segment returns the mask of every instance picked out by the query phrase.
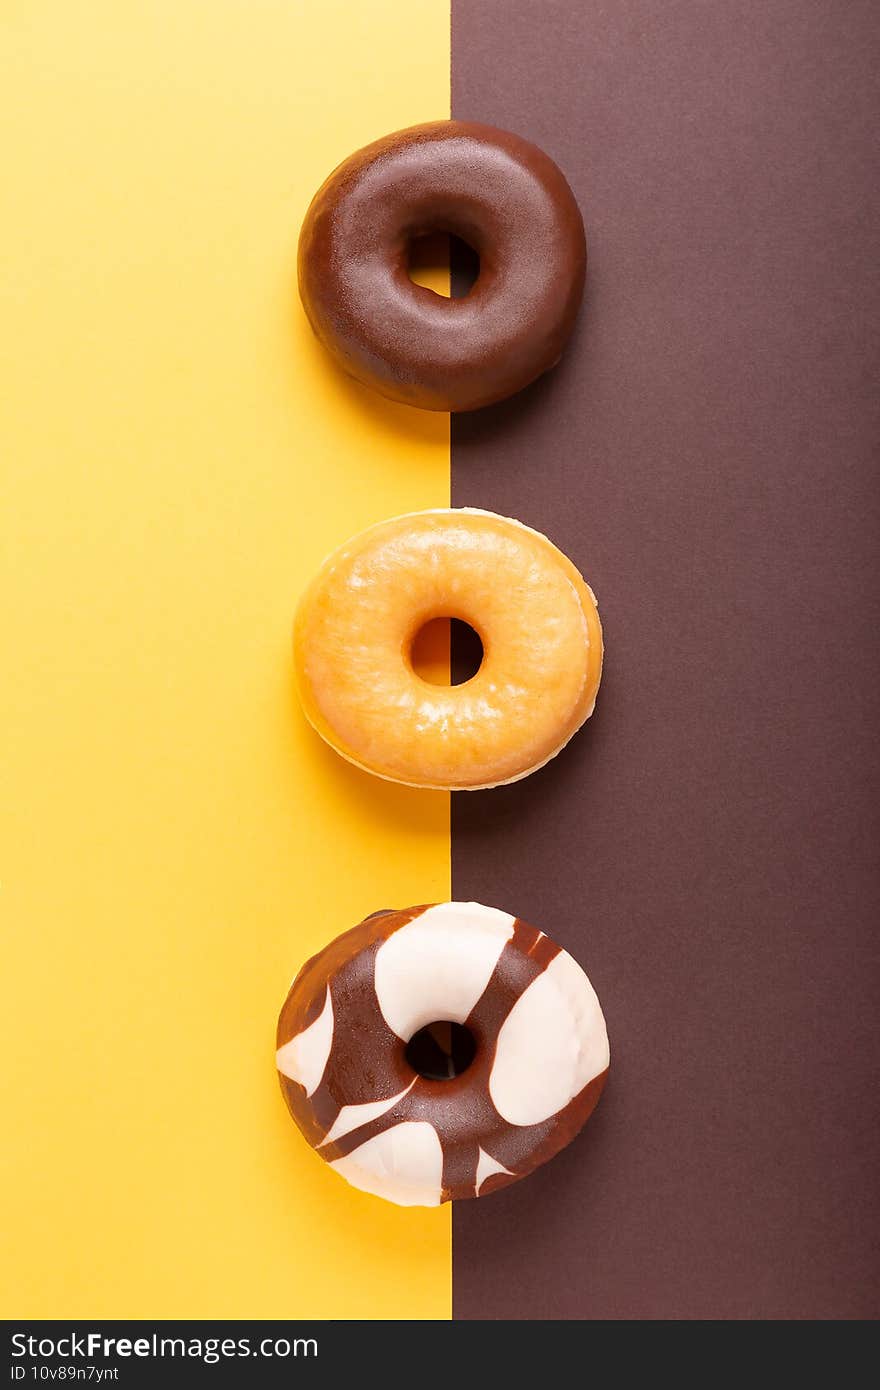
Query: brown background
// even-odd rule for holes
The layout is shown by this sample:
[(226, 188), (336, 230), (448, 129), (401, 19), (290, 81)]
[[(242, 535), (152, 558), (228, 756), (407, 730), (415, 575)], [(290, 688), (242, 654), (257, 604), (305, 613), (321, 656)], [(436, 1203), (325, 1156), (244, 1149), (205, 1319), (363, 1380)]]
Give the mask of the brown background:
[(454, 1210), (454, 1293), (457, 1318), (852, 1318), (878, 1315), (877, 945), (878, 491), (874, 472), (878, 217), (871, 166), (876, 22), (870, 0), (565, 0), (453, 0), (453, 115), (510, 126), (548, 149), (567, 172), (584, 211), (591, 256), (587, 301), (575, 342), (560, 368), (518, 399), (453, 424), (453, 501), (508, 512), (549, 533), (580, 565), (596, 589), (606, 627), (608, 664), (595, 719), (553, 765), (516, 787), (454, 798), (453, 892), (504, 906), (546, 928), (586, 964), (607, 1012), (613, 1055), (610, 1089), (582, 1137), (552, 1164), (508, 1192)]

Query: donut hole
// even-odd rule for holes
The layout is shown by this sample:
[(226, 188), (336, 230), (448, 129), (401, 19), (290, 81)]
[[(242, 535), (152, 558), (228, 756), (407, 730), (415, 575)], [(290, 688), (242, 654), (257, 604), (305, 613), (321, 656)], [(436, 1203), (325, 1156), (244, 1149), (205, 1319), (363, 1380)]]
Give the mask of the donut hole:
[(478, 253), (466, 242), (453, 234), (440, 231), (412, 237), (407, 247), (407, 266), (409, 277), (414, 283), (443, 297), (464, 298), (472, 289), (479, 275), (480, 261)]
[(484, 654), (483, 644), (477, 631), (464, 621), (454, 618), (438, 617), (423, 625), (415, 635), (410, 651), (410, 659), (415, 673), (429, 684), (448, 687), (460, 685), (473, 678), (481, 667)]
[(436, 1081), (453, 1079), (467, 1070), (473, 1061), (476, 1051), (476, 1042), (473, 1035), (465, 1025), (443, 1020), (438, 1020), (427, 1025), (414, 1034), (407, 1044), (405, 1053), (408, 1064), (422, 1078)]

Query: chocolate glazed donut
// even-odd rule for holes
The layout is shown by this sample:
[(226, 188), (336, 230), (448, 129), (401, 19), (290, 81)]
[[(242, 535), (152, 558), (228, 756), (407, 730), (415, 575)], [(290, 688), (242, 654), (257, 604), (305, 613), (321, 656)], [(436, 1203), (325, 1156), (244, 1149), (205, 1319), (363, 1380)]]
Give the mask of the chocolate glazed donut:
[[(581, 301), (587, 260), (584, 230), (579, 208), (561, 171), (545, 152), (512, 133), (472, 122), (442, 121), (419, 125), (383, 138), (347, 158), (322, 185), (308, 209), (299, 241), (299, 290), (315, 334), (348, 374), (394, 400), (432, 411), (468, 411), (499, 401), (530, 383), (558, 362)], [(448, 299), (410, 280), (407, 257), (412, 240), (441, 231), (459, 237), (479, 255), (479, 275), (464, 298)]]
[[(448, 1200), (482, 1196), (527, 1175), (566, 1145), (582, 1127), (599, 1099), (608, 1073), (608, 1042), (603, 1015), (589, 981), (575, 961), (540, 931), (501, 911), (473, 903), (446, 903), (377, 913), (331, 943), (300, 970), (282, 1009), (278, 1024), (276, 1065), (287, 1106), (308, 1142), (353, 1185), (403, 1205), (435, 1205)], [(449, 1080), (439, 1080), (417, 1073), (408, 1061), (408, 1038), (438, 1017), (464, 1024), (475, 1043), (472, 1065)]]

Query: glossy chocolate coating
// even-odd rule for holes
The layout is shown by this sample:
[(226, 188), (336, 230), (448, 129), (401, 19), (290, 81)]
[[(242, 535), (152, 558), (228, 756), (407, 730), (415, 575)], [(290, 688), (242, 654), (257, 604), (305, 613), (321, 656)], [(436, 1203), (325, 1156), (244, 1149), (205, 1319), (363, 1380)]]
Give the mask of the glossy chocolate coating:
[[(510, 918), (510, 933), (485, 986), (464, 1022), (475, 1043), (475, 1056), (467, 1070), (448, 1080), (435, 1080), (417, 1074), (407, 1061), (406, 1042), (389, 1026), (382, 1009), (376, 971), (377, 952), (394, 934), (432, 910), (418, 907), (376, 913), (333, 941), (303, 967), (292, 986), (278, 1019), (277, 1042), (280, 1050), (316, 1022), (331, 1001), (334, 1026), (320, 1080), (309, 1090), (279, 1069), (279, 1080), (289, 1110), (306, 1139), (330, 1164), (357, 1152), (361, 1145), (401, 1124), (427, 1122), (436, 1132), (443, 1152), (438, 1201), (482, 1196), (524, 1177), (570, 1142), (595, 1108), (607, 1078), (607, 1043), (603, 1064), (565, 1104), (533, 1123), (509, 1123), (497, 1110), (490, 1087), (501, 1029), (526, 991), (564, 951), (540, 931), (517, 919)], [(397, 1101), (379, 1115), (326, 1142), (344, 1107), (369, 1104), (397, 1097)], [(493, 1159), (495, 1171), (481, 1177), (481, 1155)]]
[[(559, 360), (581, 302), (586, 264), (584, 228), (579, 208), (561, 171), (543, 151), (512, 133), (472, 122), (440, 120), (389, 135), (352, 155), (332, 173), (311, 201), (299, 241), (299, 290), (314, 332), (346, 372), (389, 398), (432, 411), (469, 411), (503, 399), (530, 383)], [(408, 273), (408, 248), (414, 239), (440, 231), (458, 236), (480, 256), (479, 276), (464, 298), (448, 299), (412, 282)]]

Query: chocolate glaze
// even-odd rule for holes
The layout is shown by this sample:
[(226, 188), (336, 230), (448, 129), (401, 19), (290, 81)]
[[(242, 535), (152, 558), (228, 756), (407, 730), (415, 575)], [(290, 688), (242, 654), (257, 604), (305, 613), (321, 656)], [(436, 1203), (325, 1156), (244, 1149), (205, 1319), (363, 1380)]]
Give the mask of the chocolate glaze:
[[(382, 138), (347, 158), (322, 185), (307, 211), (299, 241), (299, 288), (304, 308), (318, 338), (349, 374), (388, 397), (420, 408), (442, 411), (468, 411), (501, 400), (530, 383), (558, 361), (580, 305), (586, 268), (586, 247), (581, 213), (562, 172), (543, 151), (512, 133), (473, 122), (441, 121), (413, 127)], [(479, 272), (472, 288), (463, 298), (446, 298), (410, 281), (407, 256), (413, 239), (444, 231), (463, 240), (479, 256)]]
[[(498, 1190), (533, 1171), (571, 1141), (591, 1114), (604, 1088), (608, 1068), (589, 1082), (565, 1107), (536, 1125), (511, 1125), (499, 1115), (490, 1097), (489, 1083), (499, 1030), (524, 991), (558, 954), (561, 949), (540, 931), (517, 919), (512, 937), (504, 947), (487, 986), (465, 1022), (477, 1045), (473, 1063), (457, 1077), (436, 1081), (417, 1075), (406, 1060), (406, 1043), (389, 1028), (381, 1012), (374, 984), (376, 953), (384, 941), (426, 909), (417, 907), (374, 914), (330, 944), (303, 967), (293, 984), (278, 1019), (277, 1046), (282, 1047), (321, 1013), (329, 988), (336, 1026), (325, 1072), (316, 1090), (308, 1097), (303, 1086), (279, 1072), (282, 1092), (291, 1114), (307, 1140), (328, 1162), (346, 1156), (380, 1132), (405, 1121), (428, 1121), (437, 1131), (443, 1152), (442, 1201), (471, 1198)], [(398, 1103), (379, 1117), (324, 1145), (321, 1144), (343, 1106), (390, 1098), (411, 1087)], [(480, 1147), (511, 1172), (492, 1174), (476, 1188)]]

